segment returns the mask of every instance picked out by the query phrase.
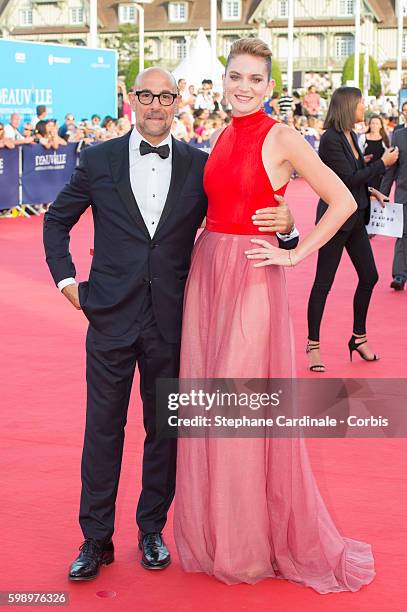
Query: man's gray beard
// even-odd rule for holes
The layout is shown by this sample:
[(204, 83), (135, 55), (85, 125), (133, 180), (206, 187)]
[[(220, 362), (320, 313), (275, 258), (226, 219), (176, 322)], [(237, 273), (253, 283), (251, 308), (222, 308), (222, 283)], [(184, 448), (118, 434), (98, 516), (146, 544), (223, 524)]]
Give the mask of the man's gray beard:
[(159, 131), (150, 131), (147, 126), (146, 123), (144, 123), (140, 125), (140, 127), (143, 133), (147, 136), (152, 136), (156, 137), (161, 136), (166, 137), (170, 131), (171, 128), (171, 124), (167, 125), (165, 122), (165, 129), (163, 126), (163, 129)]

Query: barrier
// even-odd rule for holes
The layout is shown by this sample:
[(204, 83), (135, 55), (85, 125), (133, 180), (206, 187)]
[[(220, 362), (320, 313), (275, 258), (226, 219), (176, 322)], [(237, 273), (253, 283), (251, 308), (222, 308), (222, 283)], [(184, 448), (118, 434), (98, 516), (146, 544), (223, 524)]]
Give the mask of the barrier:
[(69, 143), (65, 146), (60, 146), (57, 150), (47, 149), (41, 145), (27, 145), (17, 146), (13, 149), (0, 148), (0, 210), (17, 208), (22, 215), (29, 217), (22, 208), (23, 205), (34, 214), (40, 214), (30, 205), (47, 204), (53, 201), (64, 186), (70, 179), (79, 159), (78, 143)]
[(2, 148), (0, 151), (0, 210), (10, 209), (18, 206), (20, 202), (19, 201), (19, 153), (18, 149), (8, 149)]
[(70, 143), (65, 146), (61, 146), (56, 150), (50, 149), (46, 149), (41, 145), (24, 145), (22, 153), (22, 203), (33, 204), (42, 204), (52, 202), (60, 191), (69, 180), (75, 168), (77, 161), (77, 143)]
[(306, 134), (304, 137), (307, 142), (311, 145), (314, 150), (318, 151), (319, 145), (319, 141), (314, 135), (310, 135)]

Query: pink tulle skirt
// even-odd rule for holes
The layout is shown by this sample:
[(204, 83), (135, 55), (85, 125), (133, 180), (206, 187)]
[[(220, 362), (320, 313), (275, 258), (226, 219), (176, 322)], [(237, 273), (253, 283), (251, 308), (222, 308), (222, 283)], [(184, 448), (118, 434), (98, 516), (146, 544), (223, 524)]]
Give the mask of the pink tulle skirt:
[[(285, 579), (314, 589), (318, 592), (356, 591), (373, 580), (375, 573), (372, 552), (369, 544), (341, 536), (334, 524), (322, 499), (312, 472), (303, 438), (179, 438), (178, 443), (177, 478), (174, 517), (174, 533), (181, 564), (185, 571), (207, 573), (228, 584), (257, 582), (268, 577)], [(293, 338), (288, 306), (284, 269), (276, 266), (253, 268), (254, 260), (247, 260), (243, 252), (252, 246), (250, 236), (215, 233), (204, 230), (195, 245), (185, 296), (181, 357), (181, 378), (266, 378), (295, 376)], [(278, 243), (274, 237), (267, 237), (271, 242)]]

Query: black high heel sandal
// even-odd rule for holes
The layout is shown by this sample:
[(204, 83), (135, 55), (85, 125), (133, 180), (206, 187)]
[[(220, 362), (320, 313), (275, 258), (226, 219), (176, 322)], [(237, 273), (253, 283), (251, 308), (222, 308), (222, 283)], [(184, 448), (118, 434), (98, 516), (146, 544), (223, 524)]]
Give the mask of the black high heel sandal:
[[(367, 343), (366, 335), (362, 336), (355, 336), (354, 333), (348, 343), (350, 357), (350, 361), (352, 361), (352, 355), (355, 350), (360, 356), (360, 357), (366, 361), (375, 361), (379, 360), (379, 356), (375, 354), (371, 359), (367, 358), (358, 347), (363, 344)], [(358, 340), (363, 340), (360, 342), (355, 342)]]
[[(314, 372), (318, 372), (322, 373), (326, 371), (325, 365), (321, 363), (319, 364), (308, 365), (310, 371)], [(319, 342), (311, 344), (309, 340), (307, 341), (306, 352), (307, 354), (311, 352), (313, 350), (319, 349), (320, 348), (320, 344)]]

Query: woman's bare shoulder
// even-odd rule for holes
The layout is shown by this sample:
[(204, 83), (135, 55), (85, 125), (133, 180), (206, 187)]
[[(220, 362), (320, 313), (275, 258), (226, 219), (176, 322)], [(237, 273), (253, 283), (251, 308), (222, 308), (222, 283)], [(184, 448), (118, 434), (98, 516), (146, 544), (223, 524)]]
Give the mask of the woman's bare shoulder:
[(286, 138), (292, 136), (294, 133), (294, 138), (298, 137), (296, 136), (301, 136), (300, 132), (296, 129), (285, 124), (286, 123), (279, 122), (274, 125), (270, 131), (274, 132), (275, 136), (279, 137), (280, 138)]
[(266, 137), (268, 143), (272, 142), (275, 144), (282, 145), (293, 146), (293, 144), (303, 140), (303, 137), (298, 130), (284, 124), (285, 123), (278, 122), (271, 127)]

